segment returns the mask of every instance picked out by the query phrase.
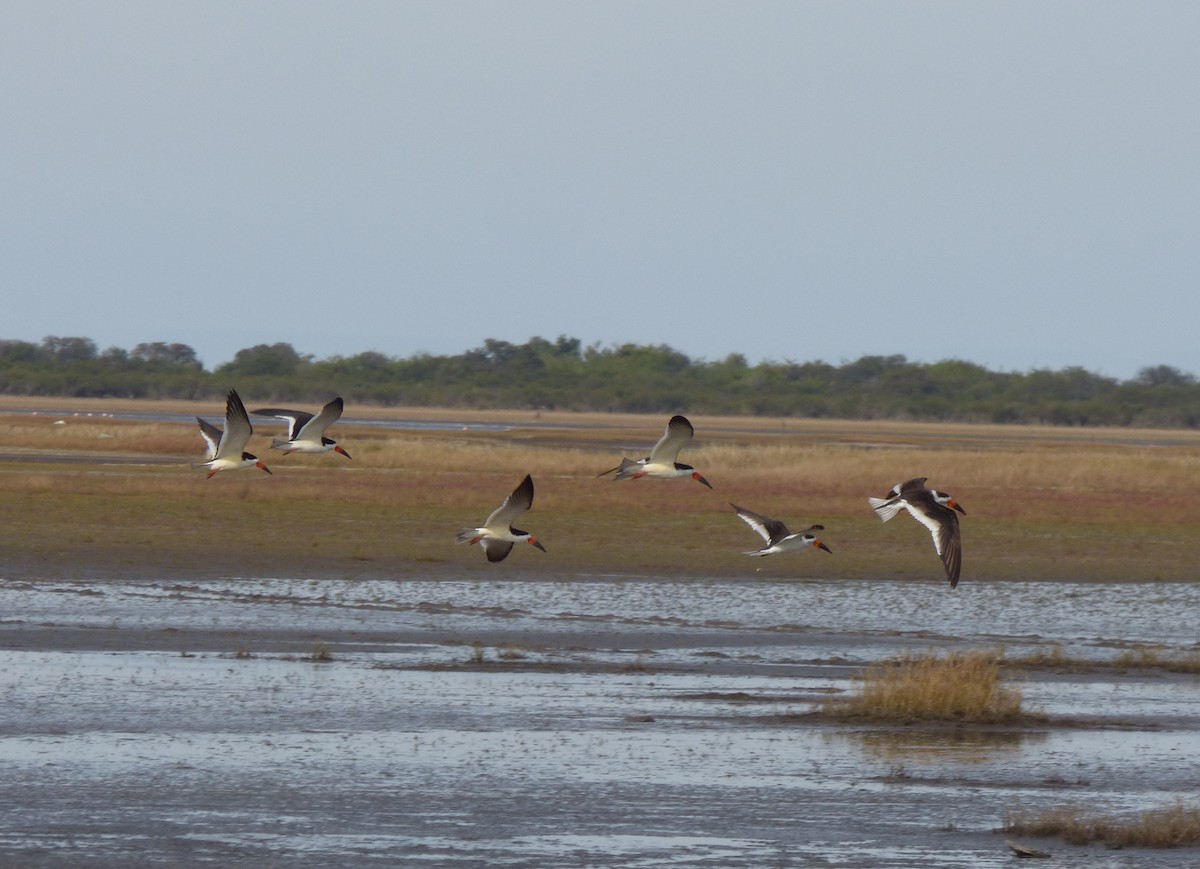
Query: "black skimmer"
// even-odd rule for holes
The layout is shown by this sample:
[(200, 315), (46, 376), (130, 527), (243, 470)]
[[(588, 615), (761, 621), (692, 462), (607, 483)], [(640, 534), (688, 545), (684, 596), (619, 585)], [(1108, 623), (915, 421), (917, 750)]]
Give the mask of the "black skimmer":
[(323, 406), (321, 410), (315, 415), (303, 411), (272, 408), (261, 408), (250, 412), (256, 415), (280, 418), (288, 421), (288, 430), (286, 439), (272, 439), (271, 449), (283, 450), (285, 455), (293, 452), (312, 453), (335, 451), (351, 459), (348, 452), (331, 438), (324, 436), (326, 429), (340, 418), (343, 412), (343, 401), (341, 397), (337, 397)]
[(753, 556), (765, 556), (791, 551), (802, 552), (810, 548), (818, 548), (831, 553), (831, 550), (812, 532), (825, 530), (823, 525), (814, 525), (800, 532), (790, 533), (783, 522), (745, 509), (731, 503), (737, 515), (763, 538), (767, 545), (755, 551), (751, 551), (744, 553)]
[(197, 416), (196, 419), (200, 428), (200, 433), (206, 444), (205, 462), (211, 461), (215, 457), (222, 434), (222, 429)]
[(711, 485), (693, 466), (676, 461), (679, 452), (694, 436), (694, 427), (683, 415), (675, 415), (669, 421), (662, 437), (651, 450), (649, 457), (638, 460), (623, 458), (619, 466), (599, 474), (598, 478), (614, 472), (616, 481), (646, 477), (661, 479), (679, 479), (689, 477), (712, 489)]
[(966, 511), (949, 494), (925, 488), (926, 477), (910, 479), (893, 487), (886, 498), (868, 498), (870, 505), (882, 521), (886, 522), (902, 510), (906, 510), (931, 533), (937, 554), (941, 557), (951, 588), (957, 587), (961, 570), (961, 538), (959, 521), (955, 511), (965, 515)]
[(217, 471), (257, 467), (271, 475), (269, 468), (255, 456), (245, 451), (245, 447), (252, 433), (252, 427), (243, 404), (236, 390), (231, 389), (227, 395), (225, 427), (223, 431), (217, 427), (197, 417), (201, 434), (208, 445), (205, 462), (193, 463), (193, 467), (206, 467), (210, 469), (207, 477), (211, 478)]
[(525, 542), (545, 552), (544, 546), (529, 533), (512, 527), (511, 523), (531, 508), (534, 494), (534, 486), (531, 476), (527, 474), (523, 480), (496, 510), (492, 513), (481, 527), (460, 529), (456, 538), (456, 543), (480, 543), (491, 563), (504, 560), (512, 549), (514, 543)]

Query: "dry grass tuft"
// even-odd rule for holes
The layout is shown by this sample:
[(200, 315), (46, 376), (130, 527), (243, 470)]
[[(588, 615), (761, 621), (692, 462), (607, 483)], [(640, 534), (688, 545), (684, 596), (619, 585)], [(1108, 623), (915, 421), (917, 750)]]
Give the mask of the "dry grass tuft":
[(1007, 668), (1049, 670), (1061, 673), (1080, 673), (1111, 669), (1122, 671), (1139, 670), (1160, 670), (1166, 672), (1189, 674), (1200, 674), (1200, 650), (1183, 653), (1171, 653), (1159, 646), (1139, 646), (1121, 651), (1108, 661), (1071, 656), (1057, 643), (1048, 648), (1038, 649), (1023, 656), (1002, 658), (1001, 663)]
[(1128, 649), (1115, 656), (1112, 663), (1114, 667), (1120, 670), (1148, 670), (1157, 669), (1169, 672), (1192, 674), (1200, 673), (1200, 653), (1196, 652), (1174, 655), (1166, 653), (1161, 647), (1143, 646)]
[(908, 721), (919, 720), (993, 723), (1017, 720), (1022, 716), (1020, 690), (1000, 683), (1000, 656), (997, 652), (973, 651), (947, 654), (905, 655), (896, 660), (875, 665), (868, 669), (861, 678), (861, 685), (852, 697), (827, 700), (823, 708), (830, 714), (890, 721)]
[(1096, 662), (1069, 655), (1060, 644), (1054, 643), (1047, 649), (1038, 649), (1023, 656), (1011, 658), (1004, 658), (1002, 663), (1008, 667), (1019, 667), (1032, 669), (1051, 670), (1059, 672), (1087, 672), (1096, 669)]
[(1114, 658), (1113, 665), (1119, 669), (1153, 669), (1162, 667), (1166, 659), (1158, 649), (1150, 647), (1142, 647), (1123, 651)]
[(1063, 807), (1032, 815), (1019, 808), (1006, 813), (1003, 830), (1010, 834), (1047, 837), (1058, 836), (1069, 844), (1084, 845), (1099, 841), (1111, 848), (1135, 847), (1170, 848), (1200, 844), (1200, 807), (1188, 807), (1178, 797), (1174, 804), (1166, 808), (1147, 811), (1128, 819), (1090, 813), (1078, 807)]

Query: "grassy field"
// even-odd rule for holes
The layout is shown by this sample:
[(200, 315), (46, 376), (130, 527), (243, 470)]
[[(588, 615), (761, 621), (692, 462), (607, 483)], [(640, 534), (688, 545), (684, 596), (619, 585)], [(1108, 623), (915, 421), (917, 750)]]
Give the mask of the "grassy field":
[[(5, 576), (72, 576), (109, 574), (363, 576), (468, 573), (497, 578), (590, 573), (788, 578), (827, 577), (946, 581), (927, 532), (905, 515), (881, 525), (865, 501), (908, 477), (922, 476), (963, 503), (964, 579), (1193, 580), (1200, 551), (1200, 515), (1193, 498), (1200, 476), (1200, 432), (692, 417), (698, 438), (680, 459), (697, 467), (715, 487), (712, 491), (689, 480), (616, 482), (595, 477), (625, 456), (642, 457), (661, 433), (666, 416), (352, 408), (332, 433), (355, 457), (283, 455), (265, 448), (280, 426), (262, 419), (249, 446), (274, 470), (221, 473), (211, 479), (188, 465), (202, 456), (195, 424), (128, 421), (98, 415), (122, 410), (198, 414), (219, 423), (220, 404), (7, 398), (0, 400), (0, 560)], [(488, 565), (479, 550), (452, 544), (457, 528), (481, 522), (529, 471), (538, 488), (534, 508), (520, 524), (545, 543), (546, 555), (524, 546), (499, 565)], [(730, 501), (800, 528), (819, 522), (832, 552), (753, 559), (740, 555), (760, 542), (729, 508)], [(390, 418), (508, 423), (508, 430), (456, 429), (407, 433), (354, 422)]]

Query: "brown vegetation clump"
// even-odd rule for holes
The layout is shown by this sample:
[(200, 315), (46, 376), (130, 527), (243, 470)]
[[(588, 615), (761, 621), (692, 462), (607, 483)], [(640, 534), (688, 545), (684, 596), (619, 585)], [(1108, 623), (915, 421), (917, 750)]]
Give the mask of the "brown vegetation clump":
[(1084, 845), (1099, 841), (1111, 848), (1136, 847), (1169, 848), (1200, 844), (1200, 807), (1188, 807), (1178, 797), (1174, 804), (1165, 808), (1147, 811), (1128, 819), (1089, 813), (1078, 807), (1063, 807), (1032, 815), (1019, 808), (1009, 812), (1004, 819), (1004, 831), (1012, 834), (1044, 837), (1057, 836), (1069, 844)]
[(1121, 671), (1138, 670), (1161, 670), (1167, 672), (1191, 674), (1200, 673), (1200, 652), (1171, 653), (1160, 646), (1139, 646), (1121, 651), (1110, 660), (1079, 657), (1068, 654), (1059, 643), (1046, 648), (1041, 648), (1021, 656), (1003, 657), (1001, 663), (1007, 668), (1049, 670), (1064, 673), (1094, 672), (1099, 670), (1114, 669)]
[(891, 721), (931, 720), (994, 723), (1014, 720), (1021, 717), (1022, 696), (1019, 689), (1002, 684), (1000, 677), (1000, 658), (996, 652), (972, 651), (946, 654), (905, 655), (896, 660), (874, 665), (863, 674), (859, 688), (852, 697), (828, 700), (824, 708), (831, 714)]
[(1185, 673), (1200, 673), (1200, 654), (1193, 652), (1180, 655), (1165, 654), (1157, 648), (1140, 647), (1127, 650), (1117, 655), (1113, 662), (1113, 666), (1121, 670), (1138, 669), (1160, 669), (1168, 672)]

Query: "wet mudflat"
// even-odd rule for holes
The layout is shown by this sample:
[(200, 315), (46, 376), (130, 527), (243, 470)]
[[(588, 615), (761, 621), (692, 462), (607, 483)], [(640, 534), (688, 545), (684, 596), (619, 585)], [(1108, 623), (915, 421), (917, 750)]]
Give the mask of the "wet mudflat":
[[(1200, 775), (1200, 678), (1154, 670), (1031, 671), (1023, 677), (1026, 706), (1046, 712), (1047, 720), (1013, 728), (878, 726), (810, 716), (824, 698), (848, 688), (862, 665), (906, 651), (1002, 646), (1012, 658), (1056, 648), (1077, 659), (1105, 662), (1124, 649), (1159, 643), (1164, 654), (1193, 652), (1200, 591), (1188, 584), (976, 583), (951, 594), (939, 583), (742, 581), (572, 577), (560, 581), (458, 580), (381, 582), (208, 576), (189, 583), (141, 581), (0, 581), (0, 866), (238, 866), (987, 867), (1013, 863), (999, 828), (1007, 809), (1080, 805), (1117, 812), (1156, 808), (1195, 794)], [(1043, 842), (1054, 858), (1040, 865), (1183, 867), (1200, 862), (1197, 851), (1110, 851)]]

